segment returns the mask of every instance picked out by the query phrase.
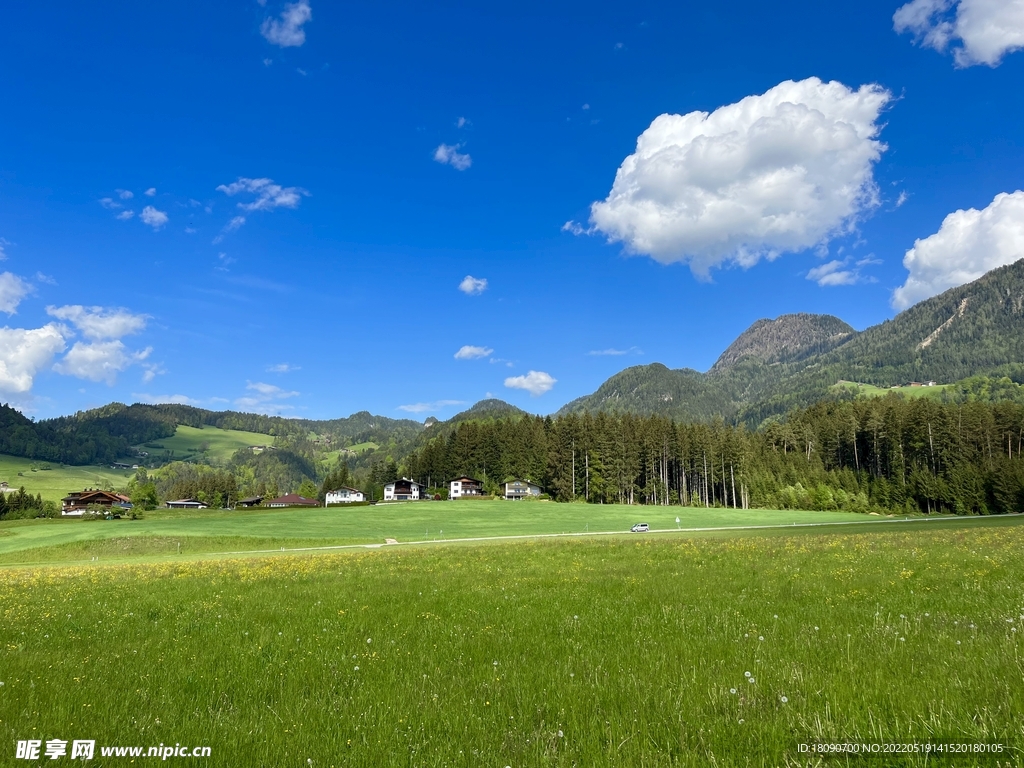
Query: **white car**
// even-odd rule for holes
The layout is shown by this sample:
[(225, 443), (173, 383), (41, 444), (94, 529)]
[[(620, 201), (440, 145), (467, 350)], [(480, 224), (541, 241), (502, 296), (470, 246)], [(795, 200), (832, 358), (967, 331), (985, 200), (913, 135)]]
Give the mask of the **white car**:
[(630, 528), (631, 532), (649, 532), (649, 525), (646, 523), (637, 523)]

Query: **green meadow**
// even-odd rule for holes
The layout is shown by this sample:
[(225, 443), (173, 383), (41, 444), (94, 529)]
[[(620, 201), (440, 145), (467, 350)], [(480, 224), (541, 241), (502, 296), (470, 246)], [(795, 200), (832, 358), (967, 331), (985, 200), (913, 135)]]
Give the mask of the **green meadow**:
[(224, 463), (240, 448), (261, 445), (273, 445), (274, 437), (263, 434), (234, 430), (225, 430), (210, 426), (200, 428), (178, 425), (174, 436), (158, 439), (137, 447), (148, 452), (154, 456), (160, 456), (166, 451), (172, 451), (175, 459), (185, 459), (197, 454), (204, 455), (214, 463)]
[(388, 537), (403, 542), (434, 541), (484, 537), (607, 532), (627, 532), (635, 522), (646, 522), (654, 529), (780, 526), (814, 523), (868, 523), (885, 519), (843, 512), (707, 509), (687, 507), (649, 507), (476, 500), (472, 501), (420, 502), (368, 506), (316, 508), (188, 511), (166, 510), (144, 513), (144, 520), (86, 520), (76, 519), (0, 521), (0, 563), (115, 560), (272, 549), (384, 543)]
[(873, 758), (864, 765), (1018, 765), (1024, 741), (1024, 591), (1021, 517), (952, 521), (937, 529), (919, 522), (802, 531), (801, 535), (748, 531), (725, 537), (667, 534), (368, 549), (331, 553), (122, 564), (0, 568), (0, 731), (12, 765), (17, 739), (96, 739), (96, 766), (130, 765), (130, 758), (100, 757), (103, 746), (208, 745), (208, 766), (757, 766), (862, 764), (801, 755), (799, 743), (849, 741), (999, 743), (1005, 751), (991, 758), (904, 755)]
[(915, 387), (906, 386), (894, 387), (879, 387), (869, 384), (846, 381), (841, 381), (834, 386), (832, 390), (847, 389), (851, 390), (857, 395), (863, 397), (883, 397), (891, 393), (897, 393), (909, 398), (922, 398), (941, 399), (943, 393), (951, 385), (939, 384), (929, 387), (925, 386)]
[(135, 473), (131, 470), (117, 470), (103, 466), (64, 466), (48, 462), (4, 455), (0, 455), (0, 481), (7, 481), (12, 488), (25, 487), (26, 491), (33, 494), (41, 494), (44, 500), (58, 501), (72, 491), (79, 491), (88, 487), (94, 488), (123, 487)]

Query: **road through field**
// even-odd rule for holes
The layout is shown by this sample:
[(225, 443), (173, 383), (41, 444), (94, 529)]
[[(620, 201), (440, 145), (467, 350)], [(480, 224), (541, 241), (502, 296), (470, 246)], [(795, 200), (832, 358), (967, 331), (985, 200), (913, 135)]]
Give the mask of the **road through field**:
[(389, 543), (354, 544), (255, 550), (248, 550), (208, 553), (213, 556), (263, 555), (282, 552), (287, 553), (358, 549), (375, 549), (384, 547), (493, 542), (610, 536), (639, 536), (673, 534), (702, 534), (750, 532), (755, 531), (788, 532), (796, 530), (826, 528), (845, 526), (876, 526), (890, 524), (910, 524), (911, 529), (917, 524), (951, 523), (968, 524), (984, 521), (997, 525), (1024, 524), (1024, 513), (1010, 515), (979, 517), (942, 516), (925, 518), (919, 517), (905, 517), (842, 521), (735, 526), (725, 526), (651, 529), (643, 534), (630, 534), (621, 530), (488, 536), (457, 538), (441, 538), (404, 541), (393, 540)]

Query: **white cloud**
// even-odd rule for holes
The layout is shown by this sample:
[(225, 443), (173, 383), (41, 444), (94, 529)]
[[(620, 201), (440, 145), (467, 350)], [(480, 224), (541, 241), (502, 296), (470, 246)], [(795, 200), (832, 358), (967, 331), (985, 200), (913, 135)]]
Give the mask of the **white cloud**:
[(115, 201), (109, 197), (104, 197), (106, 198), (101, 198), (98, 202), (105, 208), (112, 210), (119, 209), (123, 207), (121, 204)]
[(300, 396), (300, 392), (285, 390), (274, 385), (261, 382), (247, 382), (246, 390), (251, 394), (235, 399), (234, 404), (238, 407), (261, 413), (272, 414), (293, 409), (293, 406), (287, 405), (279, 401)]
[(1024, 257), (1024, 190), (1012, 193), (999, 193), (989, 206), (983, 209), (958, 210), (945, 218), (937, 233), (915, 241), (914, 247), (906, 252), (903, 263), (909, 273), (906, 283), (894, 291), (891, 305), (900, 310), (953, 287), (973, 281), (992, 269), (1012, 263)]
[(706, 275), (709, 269), (729, 260), (748, 268), (759, 260), (810, 248), (852, 228), (860, 215), (878, 205), (878, 194), (871, 170), (885, 148), (877, 139), (880, 113), (892, 95), (878, 85), (864, 85), (855, 91), (842, 84), (812, 78), (798, 82), (786, 81), (765, 92), (707, 113), (663, 114), (639, 137), (636, 152), (623, 161), (607, 199), (591, 205), (591, 223), (613, 242), (623, 242), (629, 253), (649, 255), (661, 263), (687, 262), (695, 274)]
[(297, 47), (303, 45), (305, 41), (305, 32), (302, 27), (306, 23), (312, 19), (311, 7), (307, 0), (298, 0), (298, 2), (287, 4), (278, 19), (266, 18), (263, 22), (260, 29), (261, 33), (270, 43), (283, 47)]
[(138, 402), (149, 404), (173, 404), (196, 405), (201, 402), (181, 394), (171, 394), (167, 395), (142, 393), (132, 393), (132, 397), (136, 398)]
[(469, 121), (464, 117), (460, 116), (456, 122), (456, 128), (462, 128), (468, 125), (470, 125), (470, 121)]
[(152, 197), (156, 195), (157, 191), (155, 187), (152, 187), (145, 190), (144, 194), (149, 197)]
[(159, 375), (166, 374), (166, 369), (160, 364), (155, 363), (151, 364), (143, 364), (144, 371), (142, 378), (143, 383), (148, 383), (154, 380)]
[(477, 278), (467, 275), (460, 283), (458, 287), (460, 291), (464, 292), (468, 295), (477, 295), (483, 292), (488, 286), (488, 282), (486, 278)]
[(11, 243), (5, 239), (0, 236), (0, 261), (3, 261), (7, 259), (7, 256), (5, 252), (5, 247)]
[(994, 67), (999, 65), (1004, 55), (1024, 47), (1024, 0), (914, 0), (898, 8), (893, 17), (894, 28), (897, 33), (911, 32), (921, 45), (943, 52), (953, 43), (953, 55), (956, 66), (961, 67), (983, 64)]
[(116, 381), (117, 375), (129, 367), (146, 359), (151, 352), (151, 348), (136, 352), (130, 352), (120, 340), (91, 342), (76, 342), (68, 353), (54, 368), (58, 373), (96, 382), (103, 381), (112, 386)]
[(490, 348), (478, 346), (464, 345), (455, 353), (454, 358), (460, 360), (471, 360), (490, 356), (494, 350)]
[(450, 145), (442, 143), (435, 149), (433, 157), (435, 161), (444, 164), (448, 164), (460, 171), (464, 171), (470, 167), (472, 163), (471, 156), (467, 153), (461, 153), (457, 151), (462, 144)]
[(116, 191), (120, 199), (125, 200), (131, 199), (134, 197), (134, 193), (128, 190), (118, 189)]
[(32, 289), (30, 285), (19, 277), (10, 272), (0, 273), (0, 311), (10, 315), (14, 314), (22, 299), (30, 293)]
[(232, 218), (225, 226), (223, 230), (225, 232), (235, 231), (245, 224), (246, 220), (244, 216), (239, 215)]
[(549, 391), (557, 381), (549, 373), (530, 370), (526, 375), (505, 378), (504, 384), (506, 387), (525, 390), (535, 397), (543, 394)]
[(845, 269), (849, 260), (833, 260), (808, 271), (806, 278), (815, 282), (822, 287), (830, 287), (855, 284), (860, 281), (857, 270)]
[(593, 350), (587, 353), (591, 356), (620, 356), (630, 354), (642, 354), (642, 350), (635, 346), (623, 350), (612, 348), (601, 350)]
[(20, 394), (29, 392), (32, 388), (35, 376), (41, 371), (48, 368), (54, 356), (66, 349), (66, 344), (58, 324), (51, 323), (39, 329), (24, 329), (0, 328), (0, 391), (9, 394)]
[[(246, 211), (263, 210), (272, 210), (279, 207), (290, 208), (297, 208), (303, 196), (310, 196), (307, 191), (298, 187), (283, 187), (266, 178), (253, 179), (240, 177), (237, 181), (226, 185), (219, 185), (216, 189), (230, 196), (245, 192), (255, 194), (257, 199), (250, 203), (238, 202), (238, 207)], [(235, 217), (228, 225), (235, 229), (245, 223), (244, 217)]]
[(135, 216), (134, 211), (130, 210), (125, 210), (117, 214), (116, 219), (121, 220), (129, 220)]
[(35, 276), (35, 280), (40, 283), (55, 286), (58, 284), (55, 278), (51, 276), (47, 275), (38, 270)]
[(168, 217), (166, 213), (159, 210), (152, 206), (145, 206), (140, 214), (140, 218), (142, 222), (150, 226), (155, 230), (162, 228), (168, 222)]
[(49, 306), (45, 309), (50, 316), (70, 322), (86, 337), (94, 340), (107, 339), (117, 339), (143, 331), (150, 316), (142, 314), (134, 314), (125, 309), (114, 309), (95, 306), (87, 307), (80, 305), (67, 305), (61, 307)]
[(411, 413), (420, 413), (436, 411), (446, 407), (465, 404), (465, 401), (457, 400), (440, 400), (428, 403), (418, 403), (398, 406), (396, 410), (400, 410)]
[(286, 373), (294, 371), (301, 370), (301, 366), (295, 366), (288, 363), (279, 363), (281, 364), (272, 365), (265, 369), (269, 372), (278, 373)]

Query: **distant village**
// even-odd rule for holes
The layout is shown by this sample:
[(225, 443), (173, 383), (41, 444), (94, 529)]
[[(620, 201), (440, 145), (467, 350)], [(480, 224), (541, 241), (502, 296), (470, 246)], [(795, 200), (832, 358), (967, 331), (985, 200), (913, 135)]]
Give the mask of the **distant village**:
[[(88, 514), (103, 513), (113, 518), (132, 511), (133, 506), (129, 497), (121, 493), (96, 489), (86, 489), (79, 492), (72, 492), (62, 499), (62, 517), (80, 517)], [(430, 496), (425, 485), (409, 478), (403, 478), (384, 485), (383, 498), (380, 503), (441, 500), (440, 494)], [(257, 496), (240, 499), (229, 504), (231, 509), (264, 508), (319, 507), (321, 501), (292, 493), (269, 499)], [(543, 492), (541, 486), (523, 478), (511, 478), (500, 485), (502, 499), (512, 501), (539, 498)], [(448, 483), (448, 498), (452, 500), (486, 498), (483, 480), (462, 476)], [(358, 504), (379, 503), (367, 499), (363, 491), (345, 486), (326, 492), (324, 507)], [(166, 501), (164, 509), (209, 509), (209, 504), (195, 498)]]

